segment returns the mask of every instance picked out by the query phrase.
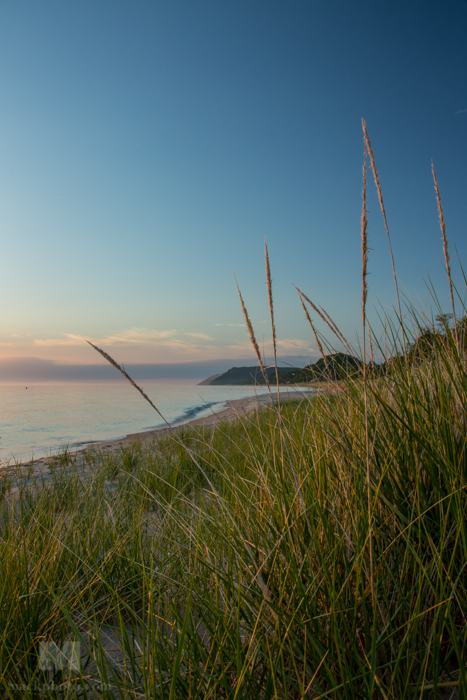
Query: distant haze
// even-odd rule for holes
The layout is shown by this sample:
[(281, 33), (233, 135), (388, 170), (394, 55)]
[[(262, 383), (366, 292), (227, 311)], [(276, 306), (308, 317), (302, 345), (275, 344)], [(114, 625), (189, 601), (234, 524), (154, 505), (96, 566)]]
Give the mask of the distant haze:
[[(108, 364), (61, 364), (54, 361), (35, 358), (20, 358), (0, 360), (0, 382), (14, 382), (69, 381), (110, 381), (121, 377), (117, 370)], [(125, 369), (134, 380), (155, 379), (203, 379), (214, 374), (223, 372), (234, 366), (250, 366), (256, 364), (255, 360), (251, 357), (243, 359), (236, 359), (200, 362), (145, 364), (125, 364)], [(304, 356), (288, 356), (280, 358), (281, 365), (303, 366), (311, 359)]]

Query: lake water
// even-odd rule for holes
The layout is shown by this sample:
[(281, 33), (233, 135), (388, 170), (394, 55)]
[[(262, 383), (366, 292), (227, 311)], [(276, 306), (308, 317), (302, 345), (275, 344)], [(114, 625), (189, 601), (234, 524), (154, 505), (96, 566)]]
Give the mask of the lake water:
[[(123, 380), (110, 382), (54, 382), (23, 385), (15, 384), (0, 384), (0, 455), (1, 465), (15, 460), (24, 461), (58, 452), (65, 447), (76, 449), (85, 444), (122, 437), (128, 434), (164, 426), (160, 417), (130, 384)], [(227, 401), (251, 396), (255, 393), (264, 393), (265, 387), (239, 386), (200, 386), (186, 380), (147, 380), (140, 383), (142, 387), (170, 424), (178, 424), (222, 410)], [(287, 391), (286, 387), (281, 387), (281, 391)]]

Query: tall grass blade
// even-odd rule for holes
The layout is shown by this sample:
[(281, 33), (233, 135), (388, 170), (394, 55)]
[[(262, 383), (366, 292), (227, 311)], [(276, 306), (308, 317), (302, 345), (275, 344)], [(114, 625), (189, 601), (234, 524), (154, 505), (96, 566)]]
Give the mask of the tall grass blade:
[(382, 192), (379, 179), (379, 175), (377, 170), (373, 151), (367, 130), (366, 121), (362, 118), (362, 125), (365, 143), (367, 151), (370, 157), (370, 161), (376, 187), (381, 210), (387, 235), (389, 247), (394, 283), (400, 324), (402, 331), (402, 336), (404, 351), (404, 355), (406, 355), (406, 341), (400, 301), (399, 288), (397, 278), (391, 239), (385, 209)]
[(434, 167), (433, 160), (431, 164), (437, 202), (439, 219), (443, 243), (443, 249), (447, 274), (449, 283), (453, 320), (453, 324), (457, 347), (459, 350), (459, 342), (455, 308), (451, 270), (449, 249), (443, 210), (436, 173)]
[(268, 248), (266, 238), (265, 241), (265, 258), (266, 278), (268, 295), (268, 299), (271, 322), (271, 328), (273, 348), (274, 365), (275, 369), (277, 392), (277, 397), (279, 412), (280, 410), (279, 374), (278, 370), (277, 357), (276, 331), (274, 315), (274, 308), (272, 290), (272, 283), (270, 266)]
[(366, 469), (367, 475), (367, 496), (369, 539), (370, 561), (370, 579), (372, 604), (375, 604), (373, 551), (372, 520), (370, 458), (369, 428), (368, 421), (368, 397), (367, 374), (366, 339), (366, 308), (368, 293), (368, 284), (367, 280), (368, 272), (368, 257), (369, 249), (368, 242), (367, 197), (366, 163), (367, 151), (366, 144), (364, 140), (363, 173), (362, 208), (361, 221), (361, 242), (362, 264), (362, 323), (363, 331), (362, 335), (363, 345), (363, 384), (364, 402), (365, 436)]

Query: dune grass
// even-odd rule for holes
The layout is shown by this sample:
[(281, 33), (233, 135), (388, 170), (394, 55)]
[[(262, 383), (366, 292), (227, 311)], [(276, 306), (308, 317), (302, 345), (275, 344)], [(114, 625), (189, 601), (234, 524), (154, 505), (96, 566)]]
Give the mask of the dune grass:
[[(26, 466), (0, 483), (0, 689), (6, 698), (180, 698), (258, 700), (313, 698), (342, 699), (467, 698), (467, 560), (466, 495), (467, 387), (465, 311), (435, 332), (430, 320), (398, 307), (394, 324), (386, 323), (386, 339), (378, 344), (387, 361), (382, 371), (353, 375), (317, 395), (263, 409), (238, 420), (213, 427), (182, 428), (153, 443), (136, 443), (116, 454), (90, 451), (81, 456), (65, 454), (55, 458), (49, 479), (39, 483)], [(59, 650), (70, 639), (80, 644), (81, 662), (47, 670), (41, 662), (41, 643), (53, 641)], [(269, 264), (266, 250), (269, 301), (274, 325)], [(363, 329), (368, 328), (363, 298)], [(309, 299), (300, 292), (303, 307)]]
[[(14, 499), (6, 490), (1, 505), (1, 683), (6, 697), (305, 698), (425, 698), (433, 687), (457, 688), (461, 698), (466, 691), (466, 570), (467, 557), (466, 502), (467, 372), (454, 343), (441, 343), (429, 361), (412, 365), (409, 390), (405, 371), (368, 380), (367, 409), (370, 466), (371, 524), (368, 519), (364, 392), (361, 380), (348, 380), (344, 390), (281, 405), (281, 425), (271, 407), (236, 422), (212, 428), (185, 429), (180, 436), (199, 464), (173, 435), (153, 444), (134, 445), (117, 455), (88, 454), (86, 465), (67, 455), (56, 463), (51, 480), (40, 487), (25, 479)], [(67, 639), (80, 640), (83, 656), (82, 671), (41, 671), (38, 664), (39, 642), (53, 639), (59, 646)], [(113, 652), (106, 650), (105, 635), (113, 637)], [(373, 578), (370, 565), (370, 528), (373, 542)]]

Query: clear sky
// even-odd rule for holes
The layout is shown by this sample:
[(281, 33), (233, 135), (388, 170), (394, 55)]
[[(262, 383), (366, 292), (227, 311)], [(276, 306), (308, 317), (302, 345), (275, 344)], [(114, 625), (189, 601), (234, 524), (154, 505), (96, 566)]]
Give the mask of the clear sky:
[[(316, 348), (291, 282), (324, 307), (352, 341), (360, 331), (360, 233), (362, 145), (361, 117), (367, 121), (383, 188), (398, 275), (407, 293), (424, 304), (428, 293), (424, 281), (430, 277), (446, 312), (450, 307), (429, 161), (435, 160), (457, 281), (455, 247), (465, 264), (467, 249), (467, 1), (461, 0), (108, 0), (0, 0), (0, 229), (1, 233), (0, 318), (0, 356), (10, 364), (42, 361), (90, 365), (101, 361), (83, 339), (92, 339), (123, 363), (181, 363), (252, 357), (232, 275), (235, 271), (259, 338), (268, 348), (269, 328), (262, 242), (267, 235), (272, 268), (280, 354), (287, 359), (316, 357)], [(373, 304), (395, 304), (388, 247), (373, 184), (369, 181), (370, 315), (376, 324)]]

